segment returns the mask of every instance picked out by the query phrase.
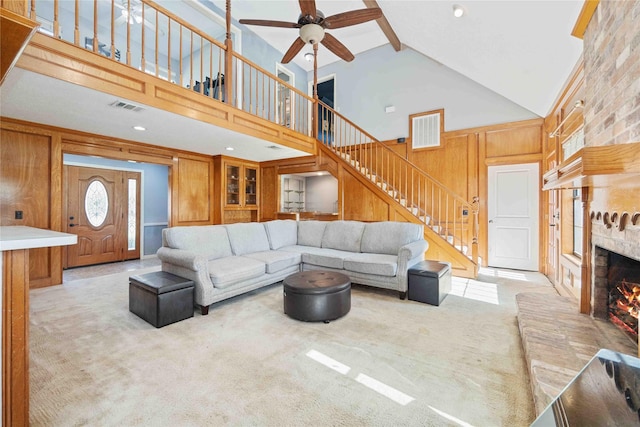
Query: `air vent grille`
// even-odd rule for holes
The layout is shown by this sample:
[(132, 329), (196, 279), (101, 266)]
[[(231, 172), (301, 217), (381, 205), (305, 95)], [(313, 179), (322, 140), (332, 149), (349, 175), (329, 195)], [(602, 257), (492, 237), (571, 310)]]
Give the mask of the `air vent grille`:
[(144, 111), (144, 108), (133, 104), (122, 101), (116, 101), (108, 105), (114, 108), (122, 109), (137, 112)]

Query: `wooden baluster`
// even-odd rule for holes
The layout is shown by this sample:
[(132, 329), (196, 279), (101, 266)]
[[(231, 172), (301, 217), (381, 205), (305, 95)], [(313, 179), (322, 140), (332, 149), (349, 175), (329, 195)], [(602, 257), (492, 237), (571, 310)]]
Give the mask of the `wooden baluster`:
[(479, 210), (479, 197), (473, 197), (473, 225), (472, 254), (472, 259), (477, 265), (479, 256), (478, 249), (478, 238), (479, 224), (478, 220)]
[[(144, 4), (142, 4), (142, 17), (141, 34), (141, 51), (140, 66), (143, 72), (146, 72), (146, 58), (145, 54), (146, 48), (146, 34), (144, 22), (145, 16), (145, 11)], [(131, 15), (128, 15), (127, 21), (131, 21)], [(156, 78), (157, 76), (157, 68), (156, 70)]]
[(212, 92), (208, 95), (214, 99), (216, 94), (213, 91), (213, 82), (216, 81), (218, 85), (218, 92), (222, 91), (222, 88), (220, 86), (220, 80), (218, 75), (216, 74), (214, 79), (213, 68), (213, 43), (209, 42), (209, 74), (211, 77), (211, 81), (209, 82), (210, 88), (208, 90)]
[(172, 19), (168, 16), (167, 31), (167, 80), (172, 83), (172, 77), (171, 79), (172, 74), (171, 59), (171, 25)]
[(79, 4), (80, 0), (75, 0), (75, 7), (74, 38), (74, 43), (76, 46), (80, 45), (79, 21)]
[[(115, 0), (111, 0), (111, 12), (110, 33), (111, 43), (110, 47), (111, 57), (114, 60), (119, 60), (116, 58), (115, 37)], [(58, 0), (56, 0), (57, 3)]]
[(183, 83), (183, 77), (184, 79), (183, 70), (183, 47), (182, 49), (183, 41), (183, 28), (182, 24), (179, 24), (179, 32), (180, 30), (179, 39), (179, 73), (178, 71), (179, 77), (179, 83), (182, 87)]
[(199, 36), (200, 40), (200, 47), (199, 51), (200, 55), (200, 77), (199, 75), (200, 81), (200, 88), (199, 93), (204, 94), (205, 79), (204, 76), (204, 54), (203, 50), (204, 46), (204, 40), (202, 36)]
[[(457, 220), (458, 218), (457, 201), (454, 197), (453, 202), (453, 226), (454, 246), (455, 246), (456, 239), (457, 235)], [(463, 243), (462, 234), (460, 236), (460, 249), (462, 250)]]
[(98, 0), (94, 0), (93, 3), (93, 41), (92, 46), (93, 52), (98, 52), (99, 45), (98, 36)]
[(193, 32), (189, 30), (190, 36), (190, 52), (189, 56), (190, 60), (190, 71), (189, 69), (190, 75), (190, 88), (194, 88), (193, 71)]
[[(225, 71), (224, 75), (225, 83), (224, 88), (225, 92), (225, 96), (220, 98), (227, 102), (237, 106), (241, 101), (232, 102), (232, 85), (234, 84), (233, 67), (233, 45), (231, 37), (231, 0), (226, 0), (225, 4), (226, 8), (226, 23), (225, 54)], [(220, 92), (222, 91), (221, 82), (221, 77), (219, 77), (219, 82)]]
[(131, 5), (130, 2), (127, 2), (127, 6), (126, 29), (126, 34), (127, 42), (126, 40), (127, 49), (127, 53), (126, 64), (130, 66), (131, 66), (131, 27), (130, 23), (131, 9), (130, 10)]
[[(54, 0), (54, 20), (53, 24), (54, 36), (56, 38), (60, 38), (60, 33), (59, 12), (59, 0)], [(32, 7), (34, 14), (35, 12), (35, 0), (32, 3)], [(34, 19), (33, 16), (32, 19)]]
[[(31, 0), (31, 5), (29, 13), (29, 18), (32, 20), (37, 20), (36, 5), (36, 0)], [(54, 4), (54, 24), (56, 20), (57, 19), (55, 7), (55, 1)]]
[[(155, 14), (155, 69), (155, 73), (156, 77), (159, 77), (159, 27), (160, 23), (158, 17), (158, 12), (156, 9)], [(142, 24), (143, 32), (145, 27), (144, 22), (144, 12), (145, 8), (143, 4), (143, 20)]]

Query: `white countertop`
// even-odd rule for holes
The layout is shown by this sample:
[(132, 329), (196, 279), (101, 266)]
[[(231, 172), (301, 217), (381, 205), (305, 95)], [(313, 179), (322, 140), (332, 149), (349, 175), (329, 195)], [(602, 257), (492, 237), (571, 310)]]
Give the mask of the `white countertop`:
[(77, 243), (77, 236), (78, 235), (25, 226), (0, 226), (0, 251), (58, 246), (72, 245)]

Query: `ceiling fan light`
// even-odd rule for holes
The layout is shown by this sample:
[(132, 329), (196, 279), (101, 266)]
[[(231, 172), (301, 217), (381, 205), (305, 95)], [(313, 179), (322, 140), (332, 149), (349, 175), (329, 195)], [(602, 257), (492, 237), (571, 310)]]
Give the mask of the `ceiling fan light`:
[(465, 10), (464, 9), (461, 5), (456, 4), (454, 5), (453, 6), (453, 13), (456, 18), (460, 18), (461, 17), (465, 14)]
[(312, 62), (314, 58), (314, 54), (310, 52), (308, 52), (304, 54), (304, 59), (308, 62)]
[(311, 44), (315, 44), (321, 42), (324, 37), (324, 29), (320, 25), (314, 24), (308, 24), (301, 27), (299, 33), (301, 39), (306, 43)]

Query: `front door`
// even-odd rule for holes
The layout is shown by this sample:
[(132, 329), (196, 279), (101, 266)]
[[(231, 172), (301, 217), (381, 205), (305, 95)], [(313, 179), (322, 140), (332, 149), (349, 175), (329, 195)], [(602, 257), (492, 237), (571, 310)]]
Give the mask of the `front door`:
[(102, 169), (64, 165), (64, 185), (66, 232), (78, 235), (78, 244), (66, 247), (66, 254), (63, 267), (67, 268), (140, 258), (140, 173), (134, 172)]
[(539, 266), (539, 167), (537, 163), (528, 164), (493, 166), (488, 167), (488, 216), (489, 220), (488, 229), (488, 266), (507, 268), (537, 271)]

